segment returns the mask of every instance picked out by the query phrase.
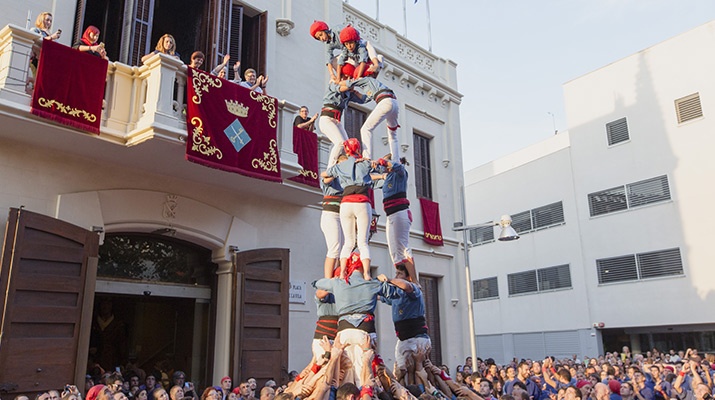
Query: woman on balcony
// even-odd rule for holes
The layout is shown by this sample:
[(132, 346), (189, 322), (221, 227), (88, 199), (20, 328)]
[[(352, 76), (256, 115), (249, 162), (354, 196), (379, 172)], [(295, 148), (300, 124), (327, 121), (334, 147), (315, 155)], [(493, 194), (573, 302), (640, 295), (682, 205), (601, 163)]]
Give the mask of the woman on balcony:
[(176, 42), (173, 36), (169, 34), (164, 34), (158, 41), (157, 45), (154, 51), (150, 53), (143, 56), (141, 60), (144, 64), (152, 55), (159, 53), (163, 53), (176, 58), (180, 60), (180, 56), (178, 52), (176, 52)]
[(98, 28), (90, 25), (84, 32), (82, 38), (72, 47), (82, 52), (86, 52), (95, 56), (103, 58), (108, 60), (108, 59), (104, 45), (104, 43), (98, 43), (99, 36), (100, 32)]
[[(31, 31), (39, 35), (46, 40), (59, 40), (62, 31), (58, 29), (55, 33), (50, 33), (50, 29), (52, 25), (53, 17), (51, 13), (47, 12), (41, 12), (38, 16), (35, 22), (35, 27), (31, 28)], [(33, 76), (36, 74), (39, 56), (39, 47), (35, 48), (33, 45), (33, 54), (30, 63)]]

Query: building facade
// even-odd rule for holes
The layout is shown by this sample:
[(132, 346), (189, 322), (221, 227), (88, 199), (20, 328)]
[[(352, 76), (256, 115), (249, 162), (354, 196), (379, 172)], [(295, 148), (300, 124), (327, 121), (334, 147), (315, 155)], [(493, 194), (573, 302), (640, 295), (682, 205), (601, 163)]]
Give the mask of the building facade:
[(474, 292), (478, 355), (503, 361), (519, 358), (594, 356), (626, 346), (643, 354), (654, 347), (660, 350), (695, 348), (705, 351), (715, 350), (715, 323), (709, 311), (715, 304), (711, 263), (714, 255), (709, 227), (715, 217), (707, 205), (711, 190), (706, 183), (715, 171), (706, 149), (712, 145), (712, 120), (708, 118), (715, 81), (709, 72), (715, 61), (711, 54), (700, 50), (715, 44), (715, 23), (711, 22), (565, 83), (564, 90), (569, 131), (465, 173), (469, 223), (480, 223), (508, 213), (521, 237), (517, 242), (497, 243), (490, 227), (472, 230), (470, 253)]
[[(200, 387), (218, 383), (220, 376), (231, 375), (236, 383), (249, 377), (286, 381), (288, 371), (302, 369), (308, 362), (316, 315), (310, 283), (321, 276), (326, 247), (319, 227), (321, 191), (289, 180), (301, 170), (293, 145), (292, 122), (302, 104), (318, 112), (328, 79), (324, 45), (310, 38), (307, 30), (315, 18), (335, 23), (352, 23), (384, 55), (387, 65), (379, 77), (395, 92), (400, 103), (400, 152), (411, 162), (409, 193), (414, 218), (410, 240), (427, 299), (435, 361), (455, 365), (464, 357), (466, 306), (458, 267), (463, 261), (451, 224), (460, 219), (458, 190), (463, 185), (456, 64), (430, 53), (340, 0), (207, 1), (196, 7), (195, 2), (160, 2), (152, 0), (94, 1), (79, 0), (14, 2), (3, 0), (0, 39), (0, 204), (7, 228), (0, 281), (4, 286), (0, 380), (13, 393), (61, 388), (66, 382), (83, 382), (88, 360), (108, 369), (131, 362), (145, 369), (182, 370)], [(270, 77), (268, 93), (278, 99), (278, 145), (283, 183), (273, 183), (209, 168), (185, 161), (187, 126), (184, 112), (187, 69), (184, 64), (195, 49), (206, 53), (207, 70), (226, 55)], [(99, 26), (110, 59), (99, 135), (92, 135), (31, 115), (28, 60), (38, 36), (27, 30), (43, 10), (54, 14), (53, 29), (63, 29), (60, 44), (71, 45), (88, 25)], [(444, 247), (425, 244), (418, 195), (439, 203)], [(389, 309), (381, 305), (377, 312), (380, 353), (391, 364), (395, 339)], [(382, 218), (371, 244), (374, 273), (392, 274)], [(181, 60), (156, 54), (144, 64), (139, 61), (165, 32), (175, 35)], [(350, 107), (343, 120), (353, 137), (372, 105)], [(387, 154), (386, 128), (381, 124), (376, 133), (376, 154)], [(318, 132), (320, 166), (325, 167), (330, 142)]]

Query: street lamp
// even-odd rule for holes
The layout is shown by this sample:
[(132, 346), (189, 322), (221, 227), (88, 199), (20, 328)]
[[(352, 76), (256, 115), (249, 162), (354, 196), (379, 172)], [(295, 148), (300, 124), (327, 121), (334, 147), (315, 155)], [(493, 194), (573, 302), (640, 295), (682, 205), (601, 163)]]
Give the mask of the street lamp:
[(463, 237), (463, 243), (465, 266), (467, 300), (471, 355), (473, 364), (475, 367), (477, 358), (476, 353), (476, 341), (475, 324), (473, 310), (473, 302), (471, 272), (470, 269), (469, 258), (468, 233), (470, 229), (485, 227), (501, 226), (501, 231), (498, 237), (498, 241), (510, 241), (519, 239), (519, 234), (511, 227), (512, 220), (509, 215), (502, 215), (500, 221), (496, 222), (490, 222), (474, 225), (465, 225), (466, 221), (466, 204), (464, 188), (462, 186), (461, 193), (463, 222), (455, 222), (452, 230), (456, 232), (462, 231)]

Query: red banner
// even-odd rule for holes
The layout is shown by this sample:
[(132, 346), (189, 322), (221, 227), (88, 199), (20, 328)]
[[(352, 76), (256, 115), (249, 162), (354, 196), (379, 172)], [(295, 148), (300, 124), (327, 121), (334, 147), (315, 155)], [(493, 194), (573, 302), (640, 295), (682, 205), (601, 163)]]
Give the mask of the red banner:
[(299, 172), (300, 175), (289, 179), (293, 181), (318, 188), (320, 187), (318, 179), (319, 172), (318, 169), (318, 145), (317, 136), (314, 132), (305, 130), (294, 126), (293, 131), (293, 151), (298, 155), (298, 163), (303, 167)]
[(441, 230), (441, 226), (439, 210), (439, 204), (428, 199), (420, 198), (420, 201), (422, 212), (424, 234), (423, 238), (426, 243), (436, 246), (443, 246), (443, 239)]
[(248, 89), (200, 70), (189, 67), (187, 81), (187, 123), (188, 135), (186, 151), (187, 160), (217, 169), (238, 173), (245, 176), (276, 182), (282, 182), (277, 142), (277, 102), (275, 98)]
[(50, 40), (43, 40), (33, 96), (31, 110), (32, 114), (66, 125), (93, 133), (99, 134), (102, 107), (108, 64), (107, 60), (68, 47)]

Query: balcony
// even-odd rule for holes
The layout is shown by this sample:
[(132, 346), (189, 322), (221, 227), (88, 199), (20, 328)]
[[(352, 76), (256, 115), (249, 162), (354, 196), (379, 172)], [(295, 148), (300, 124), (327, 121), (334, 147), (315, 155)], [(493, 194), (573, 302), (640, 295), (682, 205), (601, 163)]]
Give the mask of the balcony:
[[(187, 67), (179, 60), (160, 54), (154, 56), (143, 66), (130, 66), (115, 62), (109, 62), (100, 131), (98, 137), (35, 116), (30, 113), (31, 90), (28, 86), (29, 62), (33, 44), (42, 42), (38, 35), (15, 25), (6, 25), (0, 32), (0, 126), (4, 127), (0, 132), (1, 138), (125, 167), (217, 186), (242, 195), (250, 194), (303, 205), (318, 204), (322, 195), (319, 190), (286, 179), (297, 175), (302, 168), (293, 149), (293, 120), (300, 106), (287, 100), (278, 100), (279, 107), (277, 135), (283, 183), (273, 183), (205, 167), (184, 160), (187, 132), (184, 110)], [(326, 164), (330, 143), (326, 137), (319, 137), (319, 164), (322, 168)]]

